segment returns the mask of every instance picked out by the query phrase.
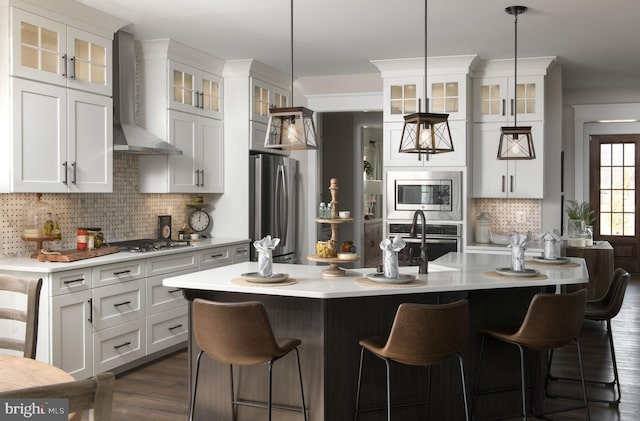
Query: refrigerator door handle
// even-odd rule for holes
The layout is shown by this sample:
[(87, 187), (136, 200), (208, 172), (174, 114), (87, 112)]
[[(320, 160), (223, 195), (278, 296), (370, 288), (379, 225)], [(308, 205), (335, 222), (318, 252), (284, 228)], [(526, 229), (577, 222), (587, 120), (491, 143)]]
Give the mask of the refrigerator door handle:
[[(284, 165), (280, 164), (277, 168), (275, 193), (276, 199), (275, 219), (276, 223), (276, 234), (280, 239), (280, 245), (282, 246), (286, 245), (287, 234), (288, 206), (288, 188)], [(280, 206), (284, 198), (285, 201), (284, 206)], [(283, 212), (282, 208), (284, 208), (284, 215), (282, 215)]]

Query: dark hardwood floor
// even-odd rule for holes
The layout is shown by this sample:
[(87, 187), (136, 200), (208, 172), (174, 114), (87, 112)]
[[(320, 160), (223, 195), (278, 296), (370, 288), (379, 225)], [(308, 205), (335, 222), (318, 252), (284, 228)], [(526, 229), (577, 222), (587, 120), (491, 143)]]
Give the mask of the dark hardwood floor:
[[(113, 421), (160, 421), (167, 420), (178, 421), (187, 419), (188, 411), (187, 351), (182, 351), (118, 376), (116, 381), (113, 410)], [(612, 326), (622, 391), (621, 403), (617, 406), (600, 403), (589, 403), (591, 421), (634, 421), (640, 419), (640, 275), (634, 275), (627, 290), (621, 313), (612, 322)], [(580, 338), (586, 377), (592, 379), (611, 378), (612, 373), (606, 336), (605, 324), (586, 322)], [(577, 367), (575, 348), (569, 346), (556, 352), (552, 372), (557, 375), (575, 375), (574, 367)], [(585, 409), (551, 415), (549, 419), (561, 421), (585, 420)], [(561, 399), (545, 399), (546, 408), (553, 409), (568, 405), (574, 405), (578, 402)], [(574, 384), (564, 383), (559, 385), (554, 385), (556, 391), (564, 395), (580, 393)], [(588, 393), (594, 395), (602, 395), (610, 392), (602, 388), (590, 387)]]

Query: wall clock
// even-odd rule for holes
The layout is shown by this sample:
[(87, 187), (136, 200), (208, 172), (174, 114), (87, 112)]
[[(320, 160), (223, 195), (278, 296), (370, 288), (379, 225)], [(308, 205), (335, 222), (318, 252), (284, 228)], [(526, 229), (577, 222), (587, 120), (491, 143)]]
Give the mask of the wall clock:
[(197, 208), (190, 213), (188, 220), (189, 226), (194, 232), (199, 233), (206, 231), (209, 227), (211, 223), (211, 216), (205, 211), (201, 208)]

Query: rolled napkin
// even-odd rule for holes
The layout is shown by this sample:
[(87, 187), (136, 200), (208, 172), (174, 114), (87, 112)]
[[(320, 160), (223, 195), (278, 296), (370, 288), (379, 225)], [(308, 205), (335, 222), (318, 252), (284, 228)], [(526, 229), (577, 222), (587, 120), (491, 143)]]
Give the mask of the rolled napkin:
[(544, 243), (544, 253), (543, 255), (544, 259), (553, 260), (558, 257), (557, 250), (557, 245), (561, 241), (561, 237), (558, 232), (559, 231), (553, 230), (555, 231), (543, 233), (540, 238)]
[(280, 240), (279, 238), (273, 238), (273, 240), (269, 234), (260, 240), (254, 241), (253, 245), (258, 252), (258, 272), (260, 276), (267, 277), (271, 277), (273, 273), (272, 272), (273, 259), (272, 256), (272, 250), (279, 244)]
[(399, 273), (398, 252), (404, 248), (406, 244), (400, 235), (396, 235), (392, 240), (388, 238), (383, 240), (380, 244), (380, 247), (383, 252), (383, 269), (384, 277), (389, 278), (399, 278)]
[(525, 249), (527, 242), (527, 236), (524, 234), (515, 234), (509, 237), (509, 246), (512, 250), (511, 257), (511, 270), (513, 271), (520, 272), (525, 270), (524, 263), (524, 255)]

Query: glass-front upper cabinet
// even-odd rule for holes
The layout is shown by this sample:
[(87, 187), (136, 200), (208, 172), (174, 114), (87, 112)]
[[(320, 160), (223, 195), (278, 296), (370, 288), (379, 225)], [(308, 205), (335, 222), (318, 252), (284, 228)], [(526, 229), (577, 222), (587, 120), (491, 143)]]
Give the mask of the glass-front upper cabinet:
[[(544, 119), (544, 93), (543, 76), (524, 76), (518, 78), (517, 86), (514, 86), (514, 79), (510, 77), (489, 77), (474, 80), (474, 122), (510, 122), (514, 120), (515, 115), (517, 111), (517, 121), (539, 121)], [(513, 90), (517, 88), (516, 95)]]
[(269, 113), (269, 108), (285, 108), (289, 106), (289, 93), (285, 90), (268, 83), (252, 77), (251, 80), (251, 120), (259, 122), (268, 123)]
[(444, 113), (449, 115), (450, 120), (467, 120), (467, 92), (466, 75), (428, 75), (429, 110), (433, 113)]
[(169, 108), (177, 110), (218, 119), (222, 119), (222, 78), (216, 76), (196, 69), (178, 62), (171, 60), (169, 67), (169, 78), (171, 85), (169, 92), (170, 97), (169, 104)]
[(110, 40), (63, 24), (19, 9), (12, 8), (12, 62), (11, 75), (111, 96), (111, 59), (112, 45)]
[(413, 78), (385, 78), (384, 83), (384, 104), (383, 117), (384, 121), (404, 121), (404, 115), (415, 113), (420, 111), (418, 105), (418, 101), (423, 95), (423, 83), (422, 78), (415, 77)]

